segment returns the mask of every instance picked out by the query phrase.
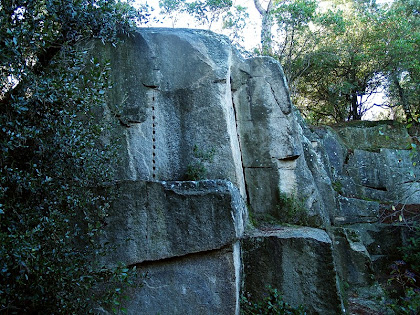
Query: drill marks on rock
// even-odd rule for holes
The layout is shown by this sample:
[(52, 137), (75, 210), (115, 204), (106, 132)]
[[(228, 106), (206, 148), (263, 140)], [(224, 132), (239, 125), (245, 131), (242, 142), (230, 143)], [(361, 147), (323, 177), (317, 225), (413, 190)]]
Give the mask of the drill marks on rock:
[(153, 91), (152, 94), (152, 177), (154, 181), (156, 178), (156, 129), (157, 125), (156, 120), (156, 112), (155, 108), (156, 102), (155, 103), (156, 98), (155, 91)]

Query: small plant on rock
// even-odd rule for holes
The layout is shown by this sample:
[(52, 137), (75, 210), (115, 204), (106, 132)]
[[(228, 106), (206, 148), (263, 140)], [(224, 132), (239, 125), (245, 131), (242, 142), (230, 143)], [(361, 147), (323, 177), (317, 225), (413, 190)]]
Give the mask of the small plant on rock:
[(279, 192), (279, 202), (276, 209), (278, 214), (279, 219), (284, 223), (294, 224), (301, 225), (308, 225), (308, 217), (306, 208), (303, 200), (299, 199), (292, 195), (290, 196), (283, 192)]
[(213, 148), (207, 151), (207, 150), (200, 149), (197, 145), (194, 145), (192, 155), (192, 162), (188, 163), (186, 174), (186, 180), (201, 180), (205, 179), (207, 175), (207, 171), (206, 164), (212, 163), (215, 153), (215, 149)]
[(337, 180), (332, 183), (332, 187), (338, 194), (342, 194), (343, 186), (341, 182)]
[(264, 315), (276, 315), (285, 314), (302, 315), (306, 313), (303, 306), (293, 307), (283, 300), (283, 297), (276, 288), (272, 288), (271, 286), (267, 286), (267, 291), (264, 298), (258, 301), (254, 301), (250, 293), (245, 293), (241, 298), (241, 315), (253, 315), (257, 314)]

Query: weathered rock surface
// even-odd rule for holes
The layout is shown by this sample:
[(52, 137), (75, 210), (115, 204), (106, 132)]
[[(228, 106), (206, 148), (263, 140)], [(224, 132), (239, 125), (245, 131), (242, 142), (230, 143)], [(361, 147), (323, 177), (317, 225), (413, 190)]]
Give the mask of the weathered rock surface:
[[(336, 314), (342, 312), (342, 282), (371, 291), (374, 276), (384, 271), (394, 253), (387, 244), (402, 244), (405, 230), (400, 228), (395, 242), (391, 231), (394, 226), (378, 224), (392, 203), (420, 205), (419, 161), (406, 148), (411, 138), (403, 127), (393, 123), (355, 123), (331, 127), (309, 128), (291, 103), (285, 78), (280, 64), (268, 57), (244, 59), (231, 46), (225, 37), (206, 31), (179, 29), (142, 29), (130, 37), (124, 38), (117, 48), (97, 42), (92, 44), (92, 54), (110, 62), (113, 87), (104, 114), (106, 119), (118, 118), (119, 124), (110, 134), (120, 142), (122, 164), (118, 166), (117, 190), (119, 195), (108, 218), (104, 238), (117, 246), (107, 264), (123, 263), (138, 266), (140, 271), (149, 273), (142, 286), (131, 291), (127, 308), (129, 314), (238, 314), (241, 285), (257, 297), (268, 283), (280, 289), (289, 304), (302, 304), (313, 314)], [(292, 228), (279, 225), (298, 213), (309, 227)], [(258, 231), (247, 219), (249, 209), (254, 220), (269, 217), (268, 230)], [(207, 181), (184, 181), (191, 173), (206, 176)], [(365, 304), (373, 299), (369, 296)]]
[(397, 149), (405, 150), (410, 141), (410, 137), (406, 128), (395, 121), (384, 121), (378, 124), (377, 122), (361, 121), (335, 126), (334, 128), (339, 136), (347, 147), (352, 150), (356, 149), (370, 151), (376, 151), (382, 148)]
[(226, 247), (221, 250), (189, 255), (180, 258), (164, 260), (150, 264), (140, 265), (139, 273), (146, 273), (146, 278), (140, 278), (139, 287), (129, 291), (130, 298), (125, 305), (129, 313), (134, 315), (141, 314), (182, 315), (187, 314), (193, 315), (200, 314), (212, 315), (217, 314), (239, 314), (239, 291), (240, 281), (238, 271), (240, 267), (239, 244), (230, 247)]
[[(311, 217), (321, 225), (329, 224), (330, 218), (328, 207), (331, 198), (322, 193), (330, 186), (328, 177), (317, 160), (311, 158), (311, 142), (302, 136), (302, 131), (296, 122), (283, 72), (278, 62), (266, 57), (258, 57), (244, 60), (228, 43), (225, 37), (204, 31), (161, 29), (143, 29), (132, 37), (123, 40), (117, 49), (97, 43), (94, 50), (102, 59), (110, 62), (113, 85), (107, 114), (117, 116), (123, 126), (115, 131), (123, 144), (122, 157), (119, 179), (166, 180), (185, 180), (189, 167), (197, 165), (206, 169), (206, 179), (227, 179), (237, 186), (255, 212), (270, 213), (275, 215), (280, 193), (299, 196), (306, 203)], [(211, 153), (211, 161), (199, 157)], [(318, 187), (319, 181), (324, 182), (324, 187)], [(332, 189), (327, 193), (332, 196)]]
[(230, 77), (233, 50), (225, 37), (210, 32), (189, 30), (155, 29), (143, 29), (131, 37), (125, 38), (117, 49), (97, 43), (95, 49), (102, 59), (111, 61), (111, 77), (114, 83), (110, 99), (109, 111), (117, 113), (121, 122), (127, 126), (119, 132), (125, 140), (123, 155), (124, 162), (119, 179), (168, 180), (184, 180), (189, 165), (194, 161), (194, 146), (205, 152), (214, 151), (213, 164), (206, 166), (208, 179), (228, 179), (245, 194), (241, 157), (231, 96)]
[(106, 221), (107, 225), (104, 235), (105, 240), (120, 245), (112, 252), (113, 257), (108, 257), (109, 261), (122, 262), (128, 265), (133, 265), (147, 261), (160, 260), (199, 252), (203, 252), (220, 249), (234, 243), (243, 235), (246, 216), (246, 209), (239, 192), (230, 182), (220, 180), (214, 181), (209, 180), (196, 182), (161, 182), (139, 181), (124, 181), (116, 184), (117, 196), (113, 209)]
[(269, 285), (283, 292), (285, 300), (294, 305), (304, 305), (309, 314), (339, 314), (341, 310), (341, 300), (337, 285), (336, 273), (334, 264), (332, 242), (327, 233), (323, 230), (305, 227), (296, 228), (282, 227), (268, 231), (258, 231), (248, 236), (242, 240), (244, 267), (244, 290), (249, 293), (257, 300), (262, 300), (265, 287)]
[(353, 287), (365, 287), (371, 285), (373, 282), (373, 278), (372, 259), (359, 234), (358, 230), (346, 228), (335, 228), (333, 231), (333, 240), (335, 247), (335, 255), (337, 272), (341, 280), (342, 281)]

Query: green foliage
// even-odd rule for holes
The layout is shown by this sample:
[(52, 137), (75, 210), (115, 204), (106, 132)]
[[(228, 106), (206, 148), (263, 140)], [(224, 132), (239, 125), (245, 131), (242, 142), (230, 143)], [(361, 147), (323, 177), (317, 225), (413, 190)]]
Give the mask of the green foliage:
[[(262, 18), (261, 41), (263, 46), (254, 50), (254, 54), (262, 53), (277, 58), (283, 67), (293, 100), (308, 121), (313, 124), (333, 123), (351, 120), (359, 120), (373, 106), (389, 107), (395, 117), (417, 124), (420, 113), (420, 63), (419, 34), (420, 19), (419, 12), (420, 0), (395, 0), (389, 5), (378, 5), (375, 1), (349, 0), (331, 1), (320, 6), (317, 1), (305, 0), (260, 1), (255, 0), (254, 3)], [(222, 20), (224, 29), (229, 30), (232, 41), (241, 44), (243, 31), (246, 24), (247, 14), (245, 7), (234, 6), (232, 0), (160, 0), (159, 4), (164, 15), (176, 20), (176, 13), (187, 13), (200, 23), (211, 27), (214, 22)], [(380, 91), (385, 91), (389, 99), (373, 105), (369, 102)]]
[(273, 48), (273, 56), (282, 64), (286, 77), (293, 94), (294, 90), (293, 82), (299, 77), (304, 74), (307, 65), (306, 61), (302, 59), (302, 54), (314, 47), (316, 38), (311, 34), (309, 24), (315, 20), (316, 12), (318, 6), (316, 1), (310, 0), (288, 0), (276, 3), (272, 10), (271, 14), (278, 28), (276, 33), (272, 42)]
[(420, 287), (418, 283), (420, 280), (420, 228), (418, 222), (413, 233), (406, 243), (400, 250), (404, 259), (396, 261), (391, 265), (391, 272), (388, 281), (388, 291), (390, 295), (394, 297), (388, 305), (392, 310), (398, 314), (408, 314), (410, 315), (419, 314), (420, 310)]
[(341, 182), (341, 181), (338, 180), (332, 183), (332, 187), (334, 190), (335, 191), (340, 194), (342, 193), (343, 186)]
[(410, 264), (411, 269), (415, 272), (420, 275), (420, 226), (418, 222), (413, 234), (407, 241), (407, 242), (402, 249), (401, 248), (403, 254), (403, 258), (406, 262)]
[(398, 314), (414, 315), (420, 313), (420, 289), (416, 283), (419, 278), (417, 274), (408, 269), (406, 262), (401, 260), (402, 261), (395, 261), (391, 266), (392, 271), (388, 281), (389, 289), (389, 293), (395, 297), (388, 303), (388, 307)]
[(394, 301), (388, 305), (396, 314), (412, 315), (416, 315), (420, 313), (420, 291), (410, 288), (405, 291), (404, 296), (398, 300)]
[(186, 180), (193, 180), (191, 181), (201, 180), (205, 179), (207, 174), (207, 170), (203, 163), (199, 162), (193, 162), (187, 166), (186, 176)]
[(304, 201), (299, 199), (294, 196), (290, 196), (284, 193), (279, 192), (279, 202), (277, 206), (276, 216), (281, 222), (285, 223), (301, 225), (308, 225), (309, 223), (307, 211)]
[(312, 61), (305, 75), (297, 84), (297, 89), (302, 98), (297, 100), (305, 115), (311, 118), (312, 122), (336, 122), (348, 120), (359, 120), (368, 108), (364, 105), (368, 96), (374, 94), (382, 81), (381, 72), (384, 68), (385, 58), (382, 36), (383, 29), (378, 26), (380, 13), (372, 14), (366, 10), (362, 10), (354, 1), (349, 1), (349, 6), (344, 10), (336, 8), (324, 14), (319, 14), (317, 18), (317, 31), (314, 35), (318, 36), (318, 41), (313, 51), (304, 56)]
[(418, 31), (420, 26), (420, 0), (399, 0), (393, 2), (386, 14), (381, 26), (387, 29), (387, 33), (383, 40), (387, 40), (387, 49), (390, 57), (390, 61), (386, 71), (388, 84), (387, 89), (388, 102), (387, 105), (395, 110), (400, 108), (406, 121), (411, 124), (418, 124), (418, 118), (420, 114), (420, 53), (420, 32)]
[(232, 41), (232, 42), (240, 45), (243, 44), (243, 32), (246, 26), (249, 16), (248, 12), (246, 7), (243, 7), (239, 5), (235, 6), (229, 11), (226, 14), (223, 18), (223, 29), (229, 30), (229, 37)]
[(125, 3), (117, 1), (84, 1), (47, 0), (43, 1), (2, 1), (0, 7), (0, 134), (0, 244), (0, 310), (9, 314), (86, 314), (101, 306), (106, 307), (116, 303), (119, 294), (111, 283), (125, 282), (125, 268), (110, 269), (99, 265), (99, 258), (108, 250), (97, 242), (112, 199), (111, 189), (103, 187), (99, 194), (99, 187), (105, 182), (113, 179), (114, 144), (99, 141), (108, 127), (96, 118), (103, 110), (106, 90), (110, 88), (108, 77), (109, 66), (105, 63), (101, 64), (78, 44), (93, 37), (116, 42), (117, 35), (128, 33), (144, 15)]
[(319, 8), (314, 1), (305, 0), (275, 1), (270, 13), (271, 18), (277, 22), (277, 33), (271, 43), (273, 56), (279, 60), (283, 67), (295, 103), (312, 124), (331, 123), (350, 120), (359, 120), (369, 108), (367, 103), (381, 88), (387, 91), (389, 101), (379, 105), (391, 107), (395, 113), (402, 112), (406, 119), (416, 123), (419, 112), (419, 41), (419, 0), (395, 1), (389, 6), (377, 6), (374, 1), (345, 0), (332, 2)]
[(246, 315), (254, 315), (258, 314), (263, 315), (284, 315), (288, 314), (299, 315), (307, 314), (302, 306), (294, 307), (289, 305), (288, 303), (284, 301), (282, 296), (277, 289), (267, 286), (267, 292), (262, 300), (258, 301), (254, 301), (249, 293), (241, 296), (241, 314)]
[(188, 180), (201, 180), (205, 179), (207, 175), (207, 171), (206, 164), (212, 163), (214, 158), (215, 152), (214, 148), (207, 151), (199, 148), (197, 145), (194, 145), (192, 155), (192, 162), (188, 164), (185, 179)]
[(172, 17), (177, 13), (188, 13), (192, 17), (198, 22), (203, 25), (207, 24), (210, 28), (213, 22), (217, 21), (222, 15), (230, 10), (232, 6), (232, 0), (198, 0), (194, 1), (180, 0), (159, 0), (159, 5), (163, 14)]

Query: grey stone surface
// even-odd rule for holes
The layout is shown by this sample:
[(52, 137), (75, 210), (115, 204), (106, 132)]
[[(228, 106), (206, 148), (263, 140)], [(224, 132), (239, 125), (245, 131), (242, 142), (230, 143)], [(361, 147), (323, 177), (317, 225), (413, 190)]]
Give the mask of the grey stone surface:
[(258, 300), (263, 298), (264, 288), (268, 285), (278, 289), (283, 295), (286, 302), (294, 306), (303, 305), (310, 314), (339, 314), (341, 310), (341, 303), (340, 296), (337, 286), (337, 281), (333, 257), (332, 241), (324, 230), (304, 227), (300, 228), (281, 227), (271, 231), (257, 231), (242, 240), (244, 272), (244, 291), (249, 293)]
[(358, 287), (367, 287), (373, 284), (374, 272), (373, 274), (372, 261), (370, 255), (365, 246), (358, 231), (354, 229), (342, 228), (334, 228), (331, 230), (333, 237), (334, 254), (337, 272), (342, 282), (348, 284), (351, 288)]
[[(278, 201), (278, 194), (283, 193), (304, 200), (309, 215), (317, 225), (328, 226), (334, 215), (335, 202), (330, 179), (331, 167), (324, 164), (329, 163), (341, 173), (340, 162), (344, 160), (346, 152), (332, 132), (328, 132), (329, 138), (335, 141), (331, 150), (342, 148), (335, 160), (328, 161), (320, 145), (329, 141), (322, 141), (307, 128), (299, 114), (292, 107), (285, 78), (279, 62), (267, 57), (258, 57), (245, 60), (232, 48), (225, 37), (208, 32), (195, 30), (143, 29), (132, 37), (123, 40), (117, 50), (111, 46), (96, 45), (96, 50), (103, 59), (110, 60), (112, 78), (114, 87), (110, 95), (109, 115), (117, 115), (122, 125), (116, 132), (122, 143), (121, 157), (123, 161), (118, 179), (173, 180), (185, 180), (188, 167), (198, 161), (206, 171), (206, 179), (227, 179), (237, 186), (253, 211), (274, 214)], [(201, 161), (194, 156), (195, 146), (203, 152), (215, 152), (212, 160)]]
[(293, 129), (293, 117), (291, 113), (291, 106), (283, 73), (279, 64), (270, 58), (262, 57), (247, 60), (240, 75), (236, 74), (232, 78), (239, 77), (240, 84), (233, 84), (238, 87), (233, 91), (233, 103), (235, 110), (242, 154), (242, 159), (250, 206), (257, 213), (272, 213), (277, 205), (279, 191), (285, 191), (291, 193), (295, 191), (296, 183), (294, 172), (295, 168), (295, 161), (302, 153), (296, 133)]
[(214, 158), (212, 163), (203, 162), (209, 179), (229, 179), (245, 194), (241, 158), (230, 85), (230, 69), (232, 65), (232, 48), (225, 37), (207, 31), (159, 29), (141, 29), (133, 37), (124, 38), (117, 48), (96, 42), (95, 52), (103, 60), (109, 60), (113, 85), (109, 98), (109, 111), (118, 117), (122, 125), (116, 132), (121, 139), (122, 145), (121, 156), (124, 161), (120, 171), (119, 179), (168, 180), (184, 180), (189, 164), (194, 161), (194, 146), (205, 152), (214, 151)]
[(311, 141), (305, 137), (310, 134), (304, 123), (300, 124), (291, 105), (283, 72), (279, 64), (267, 57), (249, 59), (239, 71), (232, 70), (233, 104), (235, 108), (239, 136), (242, 153), (242, 158), (249, 203), (251, 210), (259, 214), (264, 213), (277, 216), (280, 192), (303, 202), (311, 220), (319, 225), (328, 225), (330, 221), (330, 212), (334, 204), (333, 193), (329, 176), (318, 154), (313, 152)]
[(128, 181), (121, 182), (115, 187), (118, 196), (113, 205), (111, 214), (106, 221), (107, 225), (104, 232), (104, 240), (118, 245), (107, 261), (115, 263), (122, 262), (129, 265), (140, 263), (146, 261), (159, 260), (194, 253), (218, 249), (233, 243), (242, 236), (246, 217), (246, 209), (238, 191), (230, 182), (218, 181), (182, 182), (162, 182)]
[(394, 260), (401, 259), (399, 249), (403, 244), (410, 230), (405, 226), (398, 226), (387, 224), (372, 224), (364, 223), (352, 225), (350, 228), (356, 231), (372, 258), (373, 265), (377, 272), (384, 271), (389, 272), (389, 266)]
[(362, 200), (362, 199), (342, 197), (343, 196), (338, 196), (339, 207), (337, 215), (334, 219), (335, 224), (361, 223), (362, 222), (377, 222), (379, 217), (379, 211), (380, 207), (379, 202)]
[[(244, 59), (233, 49), (225, 37), (207, 31), (178, 29), (141, 29), (133, 36), (123, 39), (117, 48), (97, 42), (92, 44), (92, 54), (110, 62), (113, 86), (104, 115), (109, 121), (117, 120), (119, 125), (109, 132), (121, 145), (116, 189), (119, 193), (104, 232), (104, 239), (118, 245), (107, 263), (113, 264), (119, 261), (140, 267), (150, 275), (142, 289), (133, 292), (128, 309), (133, 315), (144, 309), (146, 314), (237, 314), (240, 283), (240, 265), (244, 264), (245, 289), (256, 292), (268, 284), (283, 290), (288, 303), (305, 305), (311, 313), (338, 314), (341, 309), (336, 277), (355, 285), (367, 285), (372, 271), (382, 270), (395, 243), (391, 230), (378, 224), (381, 202), (420, 204), (420, 160), (405, 149), (410, 139), (404, 127), (395, 123), (353, 122), (343, 125), (324, 128), (309, 128), (291, 103), (284, 75), (279, 63), (268, 57)], [(238, 240), (242, 238), (247, 219), (245, 201), (251, 210), (262, 217), (266, 214), (282, 217), (279, 206), (280, 194), (284, 194), (301, 202), (310, 225), (327, 229), (331, 226), (342, 226), (332, 231), (334, 247), (325, 231), (317, 229), (283, 227), (269, 232), (255, 231), (240, 242), (244, 249), (242, 262)], [(185, 179), (188, 168), (195, 162), (206, 169), (206, 178), (215, 180), (195, 182), (178, 182)], [(201, 159), (195, 148), (205, 155), (212, 151), (212, 159)], [(351, 237), (354, 231), (361, 237), (356, 241)]]
[(420, 154), (414, 155), (408, 150), (403, 150), (381, 149), (381, 153), (384, 157), (384, 165), (387, 166), (383, 168), (385, 172), (384, 176), (387, 181), (387, 189), (392, 193), (393, 199), (402, 204), (420, 204)]
[(410, 141), (410, 139), (406, 127), (395, 121), (370, 122), (368, 121), (358, 121), (347, 124), (343, 124), (333, 127), (347, 147), (353, 150), (356, 149), (370, 151), (376, 151), (382, 148), (399, 149), (406, 149)]
[(325, 154), (317, 141), (310, 141), (306, 138), (303, 138), (302, 142), (304, 154), (304, 159), (298, 160), (298, 165), (296, 173), (298, 180), (298, 194), (304, 201), (309, 216), (313, 218), (312, 222), (319, 222), (316, 226), (321, 227), (329, 226), (330, 225), (337, 207), (337, 202), (335, 198), (335, 193), (333, 189), (330, 175), (328, 171), (329, 164), (324, 158)]
[(327, 128), (320, 128), (314, 131), (321, 137), (321, 144), (324, 149), (328, 159), (331, 168), (332, 174), (337, 175), (341, 175), (343, 172), (343, 167), (345, 163), (346, 158), (348, 154), (348, 151), (344, 143), (336, 133), (330, 128), (326, 127)]
[(139, 287), (128, 292), (128, 299), (124, 306), (128, 310), (127, 314), (135, 315), (140, 314), (182, 315), (187, 314), (193, 315), (200, 314), (212, 315), (217, 314), (239, 314), (239, 270), (240, 266), (239, 255), (239, 244), (219, 250), (203, 253), (199, 255), (190, 255), (180, 258), (153, 263), (140, 266), (139, 273), (147, 273), (145, 278), (139, 277)]
[(360, 150), (354, 150), (354, 153), (350, 157), (345, 169), (350, 177), (352, 177), (356, 184), (362, 186), (380, 190), (386, 190), (386, 179), (385, 175), (386, 169), (384, 166), (384, 157), (379, 153)]

